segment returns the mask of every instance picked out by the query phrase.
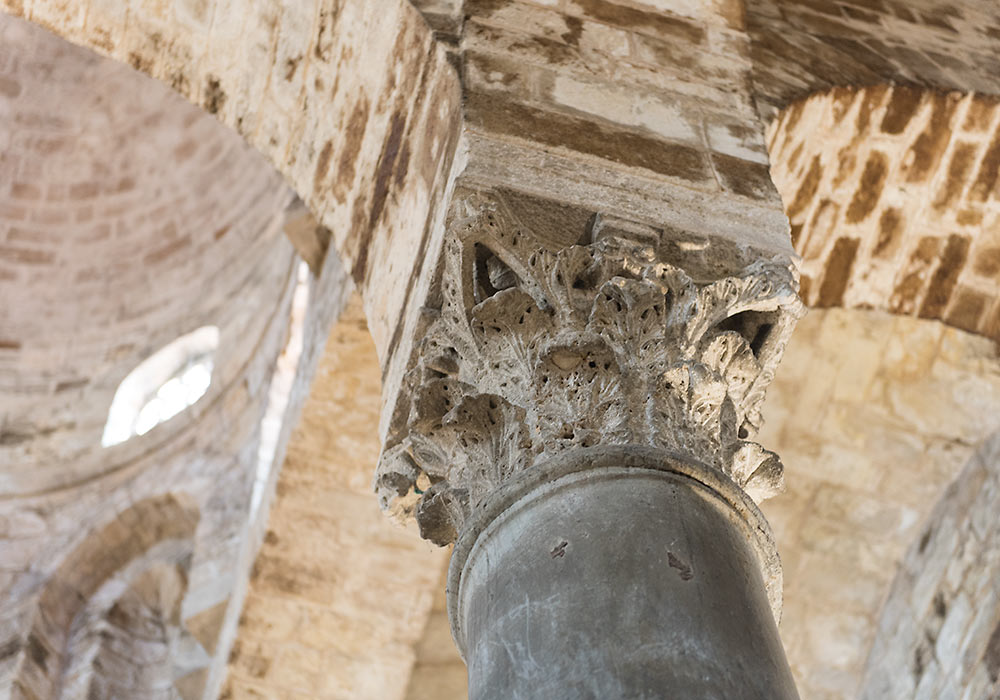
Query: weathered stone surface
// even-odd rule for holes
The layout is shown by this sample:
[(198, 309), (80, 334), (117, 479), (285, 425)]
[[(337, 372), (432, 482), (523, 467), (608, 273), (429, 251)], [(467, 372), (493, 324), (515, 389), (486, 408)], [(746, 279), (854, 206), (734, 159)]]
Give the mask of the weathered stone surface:
[(802, 254), (803, 298), (807, 304), (822, 307), (840, 306), (887, 309), (896, 313), (942, 320), (959, 328), (1000, 339), (997, 269), (991, 262), (1000, 220), (1000, 202), (995, 195), (985, 195), (976, 183), (993, 178), (999, 168), (994, 155), (1000, 141), (1000, 111), (994, 98), (978, 95), (942, 94), (910, 87), (839, 89), (819, 94), (782, 112), (773, 124), (770, 135), (774, 179), (785, 200), (797, 250)]
[(411, 398), (380, 462), (376, 483), (384, 508), (406, 517), (415, 513), (424, 536), (442, 545), (453, 540), (469, 513), (507, 479), (564, 450), (602, 445), (640, 444), (660, 447), (716, 468), (760, 500), (781, 488), (781, 467), (777, 456), (746, 440), (760, 427), (760, 404), (800, 308), (788, 267), (721, 241), (699, 241), (595, 214), (582, 226), (572, 217), (532, 220), (516, 214), (516, 194), (459, 192), (453, 205), (440, 284), (440, 309), (433, 312), (418, 362), (408, 376), (407, 392)]

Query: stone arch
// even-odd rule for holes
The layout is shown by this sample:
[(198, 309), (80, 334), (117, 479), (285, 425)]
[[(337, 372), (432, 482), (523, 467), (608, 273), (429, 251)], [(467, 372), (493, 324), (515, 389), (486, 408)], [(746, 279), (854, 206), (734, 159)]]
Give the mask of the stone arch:
[[(198, 508), (189, 497), (179, 494), (168, 494), (146, 499), (123, 511), (100, 529), (86, 536), (48, 579), (38, 598), (34, 622), (27, 637), (18, 675), (14, 683), (14, 698), (59, 697), (66, 673), (71, 669), (75, 623), (105, 586), (117, 576), (126, 581), (149, 570), (151, 566), (167, 562), (183, 568), (190, 565), (194, 537), (199, 518)], [(117, 588), (119, 594), (130, 587), (126, 584)], [(103, 593), (111, 596), (112, 605), (117, 598), (105, 589)]]
[(840, 86), (869, 86), (889, 83), (952, 91), (1000, 94), (1000, 62), (995, 49), (1000, 30), (1000, 9), (990, 0), (876, 0), (843, 0), (836, 2), (821, 0), (746, 0), (746, 26), (751, 38), (755, 94), (761, 112), (767, 117), (812, 94)]
[(791, 222), (793, 243), (801, 256), (801, 295), (809, 306), (871, 308), (941, 321), (1000, 341), (1000, 101), (996, 97), (904, 87), (876, 86), (865, 88), (839, 88), (812, 96), (785, 109), (773, 122), (769, 135), (772, 172)]
[[(376, 347), (383, 359), (421, 269), (427, 244), (425, 235), (445, 187), (458, 137), (459, 95), (457, 74), (420, 13), (406, 0), (371, 3), (339, 3), (328, 0), (242, 7), (230, 0), (184, 0), (173, 3), (135, 6), (92, 0), (67, 5), (59, 0), (2, 0), (0, 8), (52, 30), (69, 41), (95, 50), (160, 80), (240, 134), (275, 166), (332, 236), (332, 244), (363, 294)], [(376, 294), (365, 294), (375, 271), (379, 269)]]
[(996, 697), (1000, 692), (1000, 524), (996, 516), (1000, 509), (1000, 432), (985, 442), (941, 498), (927, 524), (908, 550), (884, 605), (877, 636), (868, 659), (861, 698), (905, 697)]

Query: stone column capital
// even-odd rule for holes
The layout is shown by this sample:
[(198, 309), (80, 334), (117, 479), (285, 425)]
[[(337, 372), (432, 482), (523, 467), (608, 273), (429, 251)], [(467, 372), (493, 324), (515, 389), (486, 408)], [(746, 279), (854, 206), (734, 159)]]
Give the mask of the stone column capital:
[(427, 310), (426, 332), (402, 387), (403, 394), (375, 479), (383, 507), (400, 516), (415, 515), (424, 537), (442, 545), (454, 541), (468, 518), (497, 487), (516, 475), (567, 450), (610, 445), (641, 445), (662, 449), (717, 470), (759, 501), (781, 489), (783, 468), (777, 456), (749, 440), (760, 426), (760, 407), (791, 330), (803, 310), (787, 260), (767, 258), (749, 247), (593, 213), (589, 218), (560, 213), (557, 203), (525, 206), (513, 192), (458, 189), (453, 198), (434, 308)]

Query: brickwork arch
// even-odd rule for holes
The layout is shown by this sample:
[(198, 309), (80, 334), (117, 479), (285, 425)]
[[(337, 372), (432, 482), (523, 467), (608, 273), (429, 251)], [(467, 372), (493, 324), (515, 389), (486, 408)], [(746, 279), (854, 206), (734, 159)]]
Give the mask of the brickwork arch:
[(91, 601), (109, 581), (118, 576), (128, 579), (147, 570), (153, 564), (163, 560), (189, 567), (199, 513), (190, 496), (168, 494), (143, 500), (123, 511), (100, 528), (84, 536), (45, 584), (37, 603), (35, 618), (21, 652), (20, 669), (14, 682), (14, 698), (57, 697), (66, 679), (66, 672), (73, 667), (74, 628), (89, 627), (78, 623), (78, 618), (88, 607)]
[(792, 241), (801, 258), (802, 296), (809, 306), (871, 308), (941, 321), (1000, 341), (1000, 102), (995, 97), (901, 87), (877, 86), (857, 89), (837, 88), (794, 104), (776, 118), (768, 135), (773, 174), (792, 226)]

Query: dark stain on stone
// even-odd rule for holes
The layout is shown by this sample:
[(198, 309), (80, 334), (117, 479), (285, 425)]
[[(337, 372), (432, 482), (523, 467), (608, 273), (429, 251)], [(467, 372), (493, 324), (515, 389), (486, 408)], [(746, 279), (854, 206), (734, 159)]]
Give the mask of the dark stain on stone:
[(787, 168), (793, 171), (796, 167), (804, 149), (804, 143), (799, 143), (787, 160)]
[(131, 67), (141, 72), (148, 73), (152, 70), (152, 60), (137, 52), (130, 52), (128, 58), (128, 62)]
[(928, 546), (932, 533), (933, 532), (929, 529), (922, 534), (918, 546), (918, 554), (923, 554)]
[(334, 194), (342, 202), (346, 200), (347, 194), (350, 190), (356, 174), (356, 162), (363, 143), (366, 125), (368, 120), (369, 101), (363, 94), (354, 107), (344, 130), (344, 143), (338, 160), (336, 176), (334, 182)]
[(571, 3), (581, 10), (586, 17), (621, 28), (652, 35), (668, 40), (672, 37), (681, 39), (689, 43), (700, 44), (705, 40), (705, 30), (701, 27), (674, 17), (669, 17), (663, 14), (640, 10), (602, 0), (571, 0)]
[(911, 148), (913, 163), (907, 175), (908, 182), (923, 181), (934, 169), (950, 142), (952, 133), (950, 122), (959, 98), (955, 95), (934, 94), (931, 99), (932, 111), (928, 126), (918, 137)]
[(836, 241), (826, 263), (823, 280), (819, 290), (819, 297), (816, 305), (821, 308), (839, 306), (843, 303), (843, 297), (849, 282), (860, 240), (856, 238), (841, 237)]
[[(442, 123), (447, 129), (442, 135), (443, 149), (432, 158), (429, 151), (423, 156), (424, 178), (431, 191), (439, 194), (445, 186), (447, 180), (440, 176), (450, 170), (461, 131), (460, 121), (461, 115), (458, 110), (452, 110), (448, 120)], [(428, 260), (427, 249), (431, 234), (430, 230), (434, 217), (433, 211), (428, 217), (417, 249), (415, 258), (418, 262), (408, 282), (385, 356), (387, 360), (382, 364), (381, 375), (384, 383), (387, 372), (402, 340), (406, 316), (413, 290), (424, 274), (424, 268)], [(430, 148), (428, 137), (425, 141), (425, 148)], [(432, 201), (440, 201), (436, 197), (432, 197)]]
[(884, 153), (873, 151), (865, 165), (860, 181), (845, 215), (847, 223), (858, 223), (866, 218), (875, 208), (879, 200), (885, 183), (888, 171), (888, 160)]
[(488, 17), (504, 7), (511, 4), (512, 0), (467, 0), (465, 7), (466, 14), (470, 16), (479, 16)]
[[(974, 265), (975, 272), (980, 275), (991, 278), (1000, 275), (1000, 247), (992, 247), (981, 250), (977, 255)], [(0, 341), (0, 348), (3, 348), (3, 341)]]
[(0, 661), (1, 661), (15, 655), (21, 648), (21, 643), (16, 639), (11, 639), (0, 646)]
[(222, 89), (220, 79), (212, 75), (207, 75), (206, 82), (205, 94), (203, 103), (205, 110), (212, 114), (216, 114), (221, 110), (225, 103), (226, 95)]
[(799, 283), (799, 294), (804, 303), (809, 304), (810, 293), (812, 288), (812, 278), (806, 275), (801, 275)]
[(919, 316), (923, 318), (933, 318), (940, 319), (958, 279), (967, 258), (970, 245), (969, 238), (953, 234), (949, 236), (937, 268), (932, 276), (928, 290), (920, 309)]
[(530, 134), (534, 140), (549, 146), (562, 147), (629, 166), (640, 167), (665, 175), (676, 177), (693, 182), (706, 182), (712, 175), (704, 154), (697, 149), (684, 145), (664, 141), (593, 120), (543, 110), (511, 102), (503, 97), (473, 95), (469, 100), (467, 111), (470, 123), (490, 131), (517, 137)]
[(774, 190), (768, 164), (750, 161), (720, 153), (713, 153), (711, 157), (715, 165), (717, 173), (724, 187), (735, 194), (754, 199), (766, 199)]
[(992, 683), (996, 683), (1000, 678), (1000, 623), (997, 624), (991, 635), (986, 647), (983, 657), (983, 663), (988, 676)]
[(318, 157), (314, 177), (314, 187), (318, 189), (325, 178), (328, 170), (333, 151), (333, 145), (332, 140), (327, 140), (322, 148)]
[(671, 552), (668, 552), (668, 564), (670, 568), (673, 568), (678, 570), (680, 578), (685, 581), (691, 580), (694, 576), (690, 566), (685, 563), (678, 557)]
[(79, 389), (89, 384), (89, 379), (84, 378), (75, 379), (58, 382), (55, 387), (55, 393), (59, 393)]
[(955, 300), (952, 304), (946, 318), (946, 322), (958, 328), (972, 332), (978, 331), (981, 319), (986, 307), (988, 300), (984, 295), (971, 289), (959, 288), (955, 295)]
[(568, 44), (574, 46), (579, 46), (579, 40), (583, 31), (583, 21), (577, 17), (567, 16), (563, 18), (568, 30), (560, 36)]
[(403, 144), (399, 155), (398, 162), (395, 172), (394, 182), (396, 186), (401, 187), (403, 184), (408, 173), (409, 164), (411, 155), (410, 143), (408, 141)]
[(817, 154), (812, 160), (808, 171), (800, 186), (792, 203), (788, 208), (786, 213), (789, 219), (795, 219), (805, 210), (812, 201), (816, 194), (823, 174), (820, 158)]
[(27, 645), (27, 650), (30, 657), (36, 664), (42, 668), (47, 670), (47, 663), (50, 653), (40, 641), (34, 633), (28, 636)]
[(880, 15), (876, 13), (866, 11), (859, 8), (852, 7), (844, 4), (843, 9), (848, 18), (858, 21), (875, 24), (880, 20)]
[(300, 55), (296, 57), (291, 57), (286, 60), (285, 66), (286, 70), (285, 75), (285, 80), (290, 81), (292, 80), (299, 64), (304, 57)]
[(873, 253), (873, 257), (886, 257), (894, 251), (898, 245), (903, 228), (904, 221), (901, 210), (895, 208), (887, 208), (882, 213), (879, 220), (879, 235)]
[(881, 131), (888, 134), (901, 134), (905, 129), (920, 106), (923, 96), (923, 92), (915, 88), (903, 86), (897, 86), (892, 89), (891, 97), (881, 124)]
[(992, 195), (996, 195), (997, 180), (1000, 175), (1000, 130), (998, 130), (980, 165), (978, 173), (969, 193), (969, 200), (984, 202)]
[(797, 125), (804, 111), (805, 103), (805, 99), (792, 105), (788, 110), (785, 117), (785, 122), (781, 130), (786, 133), (791, 133)]
[(924, 23), (930, 26), (942, 29), (951, 33), (958, 33), (954, 26), (948, 20), (949, 16), (955, 16), (951, 13), (940, 9), (930, 12), (922, 12), (920, 16)]
[(940, 591), (934, 595), (933, 606), (934, 614), (941, 619), (945, 618), (947, 611), (947, 603), (944, 594)]
[(21, 342), (9, 339), (0, 338), (0, 350), (17, 351), (22, 347)]
[(960, 143), (955, 146), (948, 169), (947, 178), (932, 206), (939, 211), (950, 210), (961, 193), (966, 183), (976, 155), (976, 144)]
[(329, 10), (322, 9), (319, 16), (316, 40), (314, 48), (314, 54), (317, 59), (325, 62), (329, 60), (330, 43), (327, 38), (332, 34), (332, 26), (335, 18), (331, 14)]
[(962, 226), (977, 226), (981, 224), (983, 219), (983, 213), (981, 209), (969, 208), (958, 212), (956, 216), (956, 222)]
[(374, 228), (382, 213), (389, 194), (389, 183), (400, 152), (406, 124), (406, 116), (399, 112), (395, 112), (392, 117), (389, 132), (385, 142), (376, 168), (373, 195), (369, 225), (369, 231)]
[(563, 558), (566, 553), (566, 549), (568, 545), (568, 542), (564, 541), (551, 550), (550, 554), (551, 558)]
[(269, 545), (277, 545), (279, 541), (279, 538), (276, 533), (272, 530), (268, 530), (264, 538), (264, 542)]
[(924, 285), (926, 273), (937, 255), (940, 248), (941, 239), (933, 236), (927, 236), (920, 239), (907, 264), (908, 271), (895, 288), (890, 300), (890, 310), (896, 313), (911, 313), (915, 299)]
[(920, 678), (923, 674), (929, 662), (932, 658), (932, 651), (929, 645), (923, 640), (914, 650), (913, 669), (914, 677)]

